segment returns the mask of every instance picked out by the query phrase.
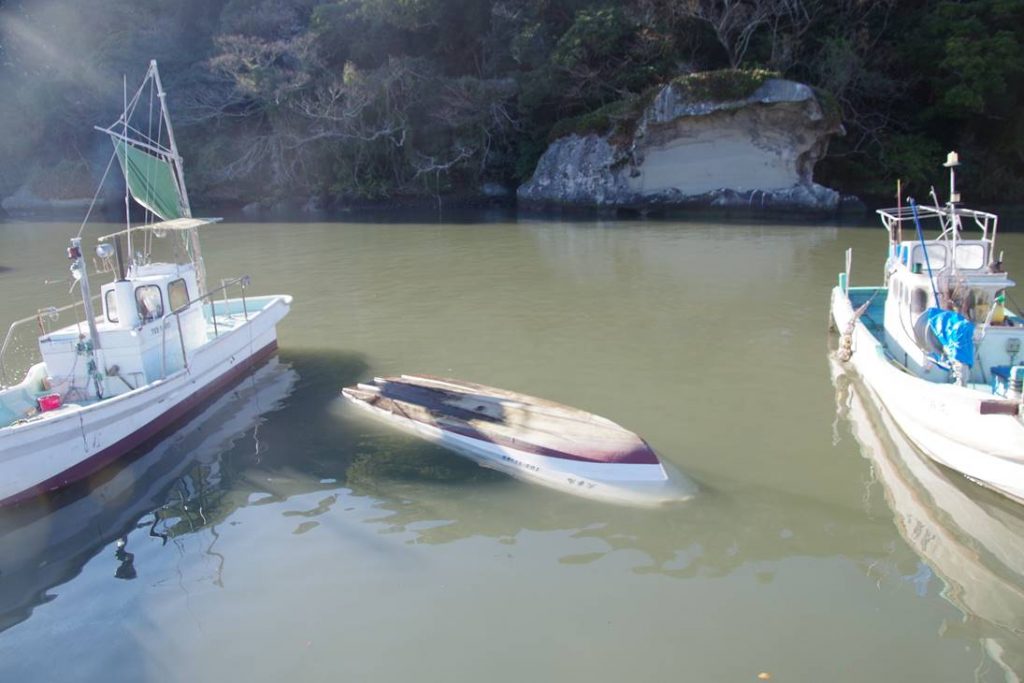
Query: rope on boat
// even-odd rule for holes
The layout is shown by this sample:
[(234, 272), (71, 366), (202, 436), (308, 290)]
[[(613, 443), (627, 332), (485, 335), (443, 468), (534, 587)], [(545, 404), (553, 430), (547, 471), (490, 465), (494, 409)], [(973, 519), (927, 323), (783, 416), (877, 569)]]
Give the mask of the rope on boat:
[(840, 337), (839, 346), (836, 352), (837, 358), (843, 362), (847, 362), (851, 359), (854, 352), (853, 345), (853, 334), (856, 324), (860, 318), (868, 309), (880, 290), (876, 290), (868, 299), (867, 301), (855, 310), (851, 318)]

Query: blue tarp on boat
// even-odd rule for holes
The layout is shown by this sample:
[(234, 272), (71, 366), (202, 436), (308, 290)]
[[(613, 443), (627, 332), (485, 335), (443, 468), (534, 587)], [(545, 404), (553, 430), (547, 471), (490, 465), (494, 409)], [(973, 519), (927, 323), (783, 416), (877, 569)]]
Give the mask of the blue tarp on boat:
[(969, 367), (973, 366), (974, 356), (974, 344), (973, 340), (975, 324), (956, 312), (934, 308), (929, 308), (925, 313), (927, 320), (928, 327), (939, 341), (943, 348), (947, 357), (960, 362)]

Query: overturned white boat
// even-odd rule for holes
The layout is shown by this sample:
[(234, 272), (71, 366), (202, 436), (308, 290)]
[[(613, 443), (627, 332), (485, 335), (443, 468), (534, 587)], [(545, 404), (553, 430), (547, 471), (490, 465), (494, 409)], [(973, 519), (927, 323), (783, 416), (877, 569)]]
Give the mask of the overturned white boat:
[(419, 375), (403, 375), (399, 377), (377, 378), (371, 383), (343, 389), (343, 396), (355, 405), (414, 434), (463, 454), (485, 467), (496, 469), (521, 479), (585, 497), (619, 503), (652, 506), (688, 499), (696, 492), (694, 484), (680, 475), (670, 476), (650, 446), (637, 435), (604, 418), (571, 407), (527, 395), (471, 383)]
[[(179, 424), (277, 349), (276, 324), (289, 312), (291, 296), (247, 296), (248, 275), (224, 281), (214, 290), (207, 287), (203, 260), (199, 248), (198, 228), (220, 219), (193, 218), (156, 64), (152, 61), (143, 83), (116, 123), (100, 130), (110, 136), (124, 175), (128, 195), (147, 211), (145, 222), (101, 238), (95, 255), (103, 271), (112, 275), (95, 298), (90, 291), (87, 254), (79, 231), (68, 250), (71, 272), (81, 292), (81, 301), (61, 308), (49, 307), (11, 325), (0, 347), (0, 506), (17, 503), (85, 477)], [(18, 334), (35, 331), (39, 361), (33, 363), (15, 384), (10, 355), (18, 349)], [(173, 262), (158, 262), (152, 251), (162, 237), (176, 252)], [(137, 109), (139, 118), (148, 109), (149, 125), (132, 120)]]

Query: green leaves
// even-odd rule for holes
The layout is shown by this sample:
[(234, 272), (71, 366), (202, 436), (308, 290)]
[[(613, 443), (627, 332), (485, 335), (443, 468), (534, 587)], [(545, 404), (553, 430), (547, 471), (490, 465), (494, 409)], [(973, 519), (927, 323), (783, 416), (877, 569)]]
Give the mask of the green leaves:
[(940, 1), (924, 23), (929, 40), (935, 61), (928, 73), (928, 80), (936, 94), (936, 114), (954, 118), (966, 118), (979, 115), (998, 116), (1007, 114), (1016, 102), (1020, 93), (1017, 83), (1024, 72), (1024, 52), (1020, 46), (1024, 35), (1021, 26), (1024, 21), (1024, 3), (1005, 0), (973, 0), (966, 2)]

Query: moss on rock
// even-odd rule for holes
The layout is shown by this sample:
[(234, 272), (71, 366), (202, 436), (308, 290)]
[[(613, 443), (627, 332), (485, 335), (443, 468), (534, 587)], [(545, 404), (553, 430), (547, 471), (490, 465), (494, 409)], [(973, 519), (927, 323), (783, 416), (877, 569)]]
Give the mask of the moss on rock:
[(590, 134), (604, 135), (611, 133), (622, 133), (633, 128), (636, 121), (642, 113), (645, 103), (641, 97), (632, 97), (607, 104), (593, 111), (573, 117), (560, 120), (552, 128), (548, 137), (549, 142), (573, 134), (582, 136)]
[(677, 77), (671, 81), (682, 98), (692, 101), (719, 103), (744, 100), (753, 95), (767, 80), (780, 77), (777, 72), (763, 69), (724, 69), (713, 71), (692, 73)]
[(719, 103), (744, 100), (754, 94), (767, 80), (780, 77), (777, 72), (761, 69), (744, 70), (738, 69), (725, 69), (682, 75), (665, 84), (647, 89), (644, 93), (606, 104), (595, 110), (558, 121), (551, 129), (548, 136), (548, 142), (570, 135), (610, 135), (616, 142), (633, 135), (638, 121), (659, 92), (667, 85), (674, 86), (682, 99), (695, 102)]

